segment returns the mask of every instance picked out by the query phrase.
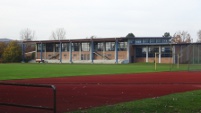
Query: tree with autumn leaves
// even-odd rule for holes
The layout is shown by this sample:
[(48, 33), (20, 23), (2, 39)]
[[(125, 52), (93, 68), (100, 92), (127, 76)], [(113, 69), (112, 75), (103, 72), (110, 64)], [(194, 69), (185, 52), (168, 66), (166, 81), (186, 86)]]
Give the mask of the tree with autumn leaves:
[(0, 42), (0, 63), (3, 62), (2, 56), (4, 52), (5, 47), (6, 49), (7, 44), (3, 42)]
[(22, 52), (21, 47), (17, 41), (12, 41), (7, 44), (3, 42), (0, 42), (0, 49), (1, 47), (0, 52), (0, 62), (8, 63), (13, 62), (20, 62), (21, 60)]
[(172, 43), (191, 43), (193, 41), (189, 33), (185, 31), (181, 31), (183, 32), (179, 31), (175, 33), (171, 40)]

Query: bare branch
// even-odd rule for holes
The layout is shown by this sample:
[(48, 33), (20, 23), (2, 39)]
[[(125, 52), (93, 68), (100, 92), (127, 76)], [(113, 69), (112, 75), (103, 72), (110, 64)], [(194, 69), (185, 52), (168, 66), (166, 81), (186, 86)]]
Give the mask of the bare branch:
[(199, 30), (197, 34), (198, 34), (198, 38), (197, 42), (201, 42), (201, 30)]
[(29, 40), (33, 40), (35, 37), (35, 31), (33, 31), (27, 28), (28, 29), (21, 30), (20, 35), (21, 40), (28, 41)]
[(60, 28), (58, 29), (54, 32), (52, 32), (51, 39), (56, 40), (62, 40), (66, 38), (66, 30), (65, 32), (64, 28)]

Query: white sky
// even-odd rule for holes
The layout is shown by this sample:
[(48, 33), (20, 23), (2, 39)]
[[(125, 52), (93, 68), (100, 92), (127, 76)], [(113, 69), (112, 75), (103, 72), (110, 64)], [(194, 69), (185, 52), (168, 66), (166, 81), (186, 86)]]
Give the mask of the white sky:
[(129, 33), (134, 33), (138, 37), (145, 36), (149, 36), (151, 37), (156, 36), (160, 37), (166, 32), (170, 32), (171, 35), (178, 31), (187, 31), (193, 38), (194, 42), (197, 38), (197, 34), (198, 30), (201, 30), (201, 0), (0, 0), (0, 38), (20, 39), (20, 31), (24, 29), (28, 28), (36, 32), (36, 40), (46, 40), (50, 39), (51, 33), (58, 28), (64, 28), (66, 31), (66, 39), (84, 38), (89, 37), (93, 35), (97, 36), (98, 38), (117, 37), (125, 36)]

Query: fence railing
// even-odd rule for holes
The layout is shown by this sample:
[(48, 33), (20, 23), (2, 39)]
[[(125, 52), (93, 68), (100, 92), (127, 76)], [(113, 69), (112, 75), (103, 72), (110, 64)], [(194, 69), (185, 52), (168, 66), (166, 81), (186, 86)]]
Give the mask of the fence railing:
[(15, 86), (30, 87), (36, 87), (47, 88), (51, 88), (53, 92), (53, 100), (52, 98), (53, 102), (53, 107), (41, 106), (26, 105), (13, 103), (4, 103), (0, 102), (0, 105), (7, 106), (21, 107), (28, 108), (38, 109), (49, 110), (53, 111), (53, 113), (56, 113), (56, 87), (53, 85), (49, 85), (33, 84), (24, 84), (14, 83), (10, 83), (0, 82), (0, 85), (9, 86)]

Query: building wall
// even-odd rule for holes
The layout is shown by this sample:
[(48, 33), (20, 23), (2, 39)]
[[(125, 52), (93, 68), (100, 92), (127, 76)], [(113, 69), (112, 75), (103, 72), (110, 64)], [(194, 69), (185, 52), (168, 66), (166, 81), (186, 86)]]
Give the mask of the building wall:
[[(102, 52), (104, 51), (98, 51), (100, 52), (95, 52), (99, 54), (100, 55), (96, 55), (94, 52), (94, 60), (114, 60), (115, 58), (115, 51), (108, 51)], [(72, 60), (90, 60), (90, 51), (84, 51), (78, 52), (80, 51), (76, 51), (72, 52)], [(59, 60), (59, 52), (43, 52), (42, 55), (43, 59), (47, 59), (52, 60), (50, 59), (55, 59)], [(118, 59), (127, 59), (127, 51), (118, 51)], [(62, 60), (69, 60), (70, 55), (69, 52), (62, 52)], [(37, 55), (36, 59), (40, 59), (40, 52), (37, 52)], [(104, 55), (105, 57), (105, 58), (103, 57)]]
[(118, 59), (127, 59), (127, 51), (118, 51)]
[(74, 52), (76, 51), (72, 52), (72, 60), (80, 60), (81, 56), (80, 58), (80, 52), (78, 51)]
[[(36, 59), (40, 59), (41, 57), (40, 52), (37, 52), (36, 55)], [(45, 53), (43, 53), (42, 56), (43, 60), (45, 57)]]
[(136, 57), (135, 62), (146, 62), (146, 58), (137, 58)]
[(82, 51), (81, 54), (81, 60), (90, 60), (90, 51)]
[(108, 59), (108, 60), (112, 60), (115, 59), (115, 51), (105, 51), (104, 54)]
[[(173, 58), (172, 57), (170, 58), (161, 58), (161, 63), (173, 63), (172, 60), (173, 62)], [(135, 61), (138, 62), (146, 62), (146, 58), (136, 58)], [(148, 62), (150, 63), (154, 63), (155, 59), (156, 58), (148, 58)], [(159, 62), (157, 57), (157, 64)]]
[(94, 60), (102, 60), (103, 59), (102, 55), (103, 57), (103, 51), (96, 51), (94, 54), (93, 52)]
[(161, 58), (161, 63), (173, 63), (173, 58), (172, 57), (170, 58)]
[(69, 60), (70, 55), (69, 52), (62, 52), (62, 60)]

